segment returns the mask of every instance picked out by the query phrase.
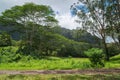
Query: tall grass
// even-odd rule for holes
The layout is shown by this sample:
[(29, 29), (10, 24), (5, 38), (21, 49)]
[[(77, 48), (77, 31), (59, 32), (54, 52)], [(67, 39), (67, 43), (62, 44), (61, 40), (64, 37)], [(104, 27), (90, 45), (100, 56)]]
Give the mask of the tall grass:
[(40, 70), (44, 70), (42, 69), (47, 70), (53, 70), (58, 69), (56, 70), (66, 69), (64, 70), (69, 69), (83, 69), (90, 68), (90, 63), (88, 59), (84, 58), (83, 59), (81, 58), (61, 58), (53, 57), (49, 57), (47, 58), (46, 58), (38, 60), (31, 59), (29, 60), (20, 60), (19, 62), (5, 63), (1, 63), (0, 65), (0, 69), (3, 70), (7, 70), (5, 69), (10, 70), (17, 70), (15, 69), (20, 70), (37, 70), (35, 69)]
[[(64, 70), (69, 69), (90, 69), (92, 68), (89, 59), (85, 58), (75, 58), (69, 57), (65, 58), (53, 57), (46, 57), (39, 59), (33, 59), (33, 57), (29, 56), (25, 56), (17, 54), (16, 56), (16, 50), (19, 48), (15, 47), (8, 47), (2, 48), (1, 46), (0, 51), (0, 70), (62, 70), (66, 69)], [(103, 68), (120, 68), (120, 55), (118, 55), (113, 57), (112, 57), (109, 62), (107, 62), (105, 63), (105, 67)]]
[[(23, 58), (19, 61), (18, 62), (4, 63), (0, 63), (0, 70), (60, 70), (75, 69), (92, 69), (90, 61), (86, 58), (64, 58), (52, 57), (48, 57), (41, 59), (37, 59), (29, 58), (29, 56), (24, 58)], [(112, 57), (109, 62), (107, 62), (105, 63), (105, 67), (102, 68), (120, 68), (120, 56), (118, 55), (119, 56)]]

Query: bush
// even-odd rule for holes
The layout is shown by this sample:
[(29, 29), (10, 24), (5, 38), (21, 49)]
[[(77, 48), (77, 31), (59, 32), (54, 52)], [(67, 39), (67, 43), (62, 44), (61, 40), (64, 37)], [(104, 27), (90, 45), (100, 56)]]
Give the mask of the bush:
[(87, 55), (85, 56), (89, 56), (88, 57), (91, 62), (93, 67), (104, 67), (104, 57), (103, 50), (102, 50), (98, 48), (91, 48), (93, 49), (88, 49), (90, 50), (83, 52)]
[(8, 46), (10, 47), (0, 47), (0, 63), (6, 63), (20, 60), (21, 59), (21, 55), (20, 54), (16, 54), (17, 49), (18, 48), (14, 47)]

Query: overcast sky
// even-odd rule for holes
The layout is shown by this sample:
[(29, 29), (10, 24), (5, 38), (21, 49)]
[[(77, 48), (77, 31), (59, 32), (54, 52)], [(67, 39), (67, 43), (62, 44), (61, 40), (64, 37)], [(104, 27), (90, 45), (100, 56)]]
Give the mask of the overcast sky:
[(4, 11), (6, 9), (8, 9), (12, 7), (13, 6), (18, 5), (22, 5), (26, 3), (27, 2), (33, 2), (37, 4), (42, 4), (51, 6), (52, 8), (55, 12), (59, 12), (60, 13), (56, 15), (56, 20), (57, 18), (59, 22), (59, 26), (60, 25), (63, 27), (71, 29), (74, 29), (80, 25), (78, 24), (74, 21), (76, 18), (71, 16), (70, 11), (70, 7), (72, 4), (77, 2), (79, 0), (0, 0), (0, 13)]

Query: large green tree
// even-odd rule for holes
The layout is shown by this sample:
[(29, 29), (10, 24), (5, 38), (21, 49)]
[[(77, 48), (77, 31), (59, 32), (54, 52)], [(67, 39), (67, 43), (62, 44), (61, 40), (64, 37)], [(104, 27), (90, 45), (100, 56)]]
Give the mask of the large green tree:
[[(16, 30), (23, 33), (23, 39), (22, 37), (23, 43), (22, 43), (24, 46), (27, 45), (25, 48), (25, 49), (30, 52), (33, 48), (34, 46), (34, 50), (37, 46), (37, 50), (40, 46), (43, 46), (39, 44), (43, 44), (41, 42), (45, 40), (45, 39), (48, 40), (50, 39), (46, 39), (47, 37), (46, 38), (42, 38), (44, 34), (42, 33), (46, 33), (47, 30), (51, 27), (55, 26), (57, 24), (57, 20), (54, 17), (54, 12), (51, 8), (50, 6), (40, 5), (39, 5), (32, 3), (27, 3), (21, 6), (15, 6), (9, 9), (4, 11), (0, 17), (1, 24), (2, 23), (6, 25), (10, 25), (14, 26)], [(35, 39), (38, 39), (39, 37), (39, 43), (35, 41), (37, 40)], [(27, 50), (26, 48), (27, 46)]]
[[(81, 24), (82, 24), (82, 28), (85, 30), (86, 30), (91, 33), (101, 38), (102, 40), (102, 41), (104, 48), (106, 56), (106, 60), (109, 60), (109, 56), (106, 40), (106, 36), (107, 38), (106, 31), (106, 26), (107, 28), (106, 23), (106, 15), (105, 17), (107, 3), (106, 0), (78, 0), (80, 1), (71, 6), (71, 9), (74, 10), (79, 19), (77, 20), (76, 21)], [(80, 2), (81, 4), (81, 5), (79, 4)]]

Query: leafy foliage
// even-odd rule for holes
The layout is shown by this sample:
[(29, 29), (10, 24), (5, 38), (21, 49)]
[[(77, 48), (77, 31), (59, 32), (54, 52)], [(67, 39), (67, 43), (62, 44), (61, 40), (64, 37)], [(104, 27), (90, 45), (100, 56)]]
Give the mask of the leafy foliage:
[(109, 43), (108, 45), (108, 49), (110, 50), (108, 50), (110, 54), (110, 56), (114, 56), (119, 54), (120, 52), (119, 46), (118, 48), (115, 43)]
[[(78, 15), (78, 20), (75, 21), (82, 24), (82, 28), (81, 26), (82, 29), (87, 31), (95, 35), (100, 37), (102, 41), (103, 46), (100, 47), (103, 47), (104, 50), (106, 55), (106, 60), (110, 61), (108, 60), (110, 59), (110, 55), (109, 55), (106, 41), (106, 37), (109, 36), (105, 33), (107, 33), (106, 31), (108, 23), (107, 22), (106, 16), (105, 15), (107, 11), (106, 7), (109, 5), (106, 3), (109, 3), (108, 0), (78, 0), (79, 2), (76, 4), (72, 5), (71, 9), (73, 10), (74, 8), (76, 12), (77, 17)], [(77, 8), (80, 6), (84, 6), (81, 8)], [(80, 5), (79, 3), (80, 2)], [(82, 5), (81, 4), (82, 2)]]
[(91, 48), (93, 49), (89, 49), (88, 51), (85, 51), (85, 53), (89, 58), (92, 64), (92, 66), (97, 67), (101, 67), (99, 66), (104, 67), (104, 58), (103, 51), (101, 49), (95, 48)]
[(108, 7), (107, 5), (106, 10), (107, 10), (105, 15), (107, 20), (108, 25), (107, 26), (107, 34), (112, 37), (114, 41), (119, 48), (120, 50), (120, 1), (118, 0), (107, 0), (108, 5), (107, 3)]
[(10, 47), (12, 46), (8, 47), (0, 47), (0, 63), (5, 63), (17, 61), (21, 59), (21, 55), (20, 54), (16, 54), (17, 48), (15, 47)]

